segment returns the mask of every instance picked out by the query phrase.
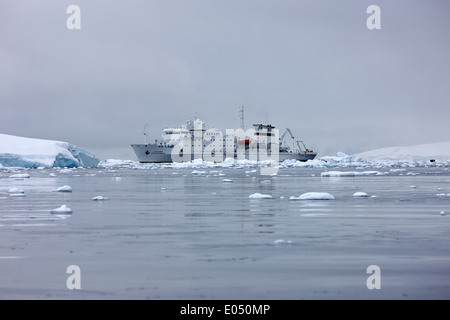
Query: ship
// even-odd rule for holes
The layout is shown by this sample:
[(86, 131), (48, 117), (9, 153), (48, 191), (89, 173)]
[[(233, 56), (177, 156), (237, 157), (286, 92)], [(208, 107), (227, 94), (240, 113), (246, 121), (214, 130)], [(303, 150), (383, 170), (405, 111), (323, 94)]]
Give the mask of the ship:
[(275, 161), (282, 162), (286, 160), (296, 160), (304, 162), (315, 158), (317, 153), (305, 145), (303, 141), (295, 139), (290, 128), (285, 128), (281, 136), (275, 126), (260, 123), (254, 124), (252, 129), (244, 130), (243, 119), (243, 107), (241, 113), (241, 127), (235, 130), (227, 129), (224, 135), (220, 130), (215, 128), (205, 129), (204, 124), (200, 119), (190, 119), (184, 124), (176, 127), (164, 128), (160, 140), (156, 139), (151, 143), (147, 142), (148, 132), (148, 124), (144, 129), (145, 142), (141, 144), (130, 144), (140, 163), (158, 163), (189, 162), (199, 159), (203, 161), (211, 161), (217, 163), (223, 162), (228, 159), (239, 160), (245, 159), (258, 162), (269, 161)]

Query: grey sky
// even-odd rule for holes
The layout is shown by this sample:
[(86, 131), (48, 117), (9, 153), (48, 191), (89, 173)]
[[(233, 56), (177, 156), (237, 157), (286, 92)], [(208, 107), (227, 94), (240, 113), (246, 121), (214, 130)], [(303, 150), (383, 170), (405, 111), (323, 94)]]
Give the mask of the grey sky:
[[(245, 125), (258, 122), (269, 123), (283, 129), (288, 126), (298, 138), (315, 146), (320, 156), (334, 154), (338, 151), (354, 153), (380, 147), (416, 144), (450, 140), (450, 36), (450, 2), (446, 0), (388, 1), (336, 0), (195, 0), (121, 1), (3, 0), (0, 5), (0, 133), (70, 142), (91, 151), (101, 158), (136, 159), (129, 144), (144, 142), (143, 129), (146, 122), (150, 125), (149, 138), (159, 138), (162, 127), (180, 125), (195, 114), (209, 126), (225, 129), (239, 127), (238, 107), (245, 105)], [(81, 30), (67, 30), (67, 7), (73, 3), (81, 7)], [(381, 7), (381, 30), (368, 30), (366, 8), (373, 3)]]

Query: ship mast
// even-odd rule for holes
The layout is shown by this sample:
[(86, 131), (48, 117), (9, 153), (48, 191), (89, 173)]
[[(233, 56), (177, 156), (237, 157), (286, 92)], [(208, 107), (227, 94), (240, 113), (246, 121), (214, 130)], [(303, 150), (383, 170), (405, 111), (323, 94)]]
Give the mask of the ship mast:
[(144, 127), (144, 131), (143, 133), (145, 137), (145, 145), (149, 144), (147, 143), (148, 131), (148, 123), (146, 123)]

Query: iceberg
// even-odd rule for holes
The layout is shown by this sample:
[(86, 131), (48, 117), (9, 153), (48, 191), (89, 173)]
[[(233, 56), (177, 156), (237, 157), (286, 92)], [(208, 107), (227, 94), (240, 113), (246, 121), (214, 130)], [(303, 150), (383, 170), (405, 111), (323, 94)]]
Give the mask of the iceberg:
[(96, 156), (85, 150), (76, 146), (66, 142), (40, 139), (22, 137), (4, 134), (0, 134), (0, 166), (9, 167), (20, 167), (33, 168), (44, 167), (48, 168), (55, 167), (84, 167), (89, 168), (96, 167), (100, 161)]

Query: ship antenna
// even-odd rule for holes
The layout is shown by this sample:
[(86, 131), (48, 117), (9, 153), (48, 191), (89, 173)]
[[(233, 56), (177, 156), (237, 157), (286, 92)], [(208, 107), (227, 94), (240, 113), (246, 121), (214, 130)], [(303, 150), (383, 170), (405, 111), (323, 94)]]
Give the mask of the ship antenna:
[(244, 106), (242, 105), (239, 110), (239, 114), (241, 122), (241, 128), (243, 131), (245, 127), (244, 122)]

